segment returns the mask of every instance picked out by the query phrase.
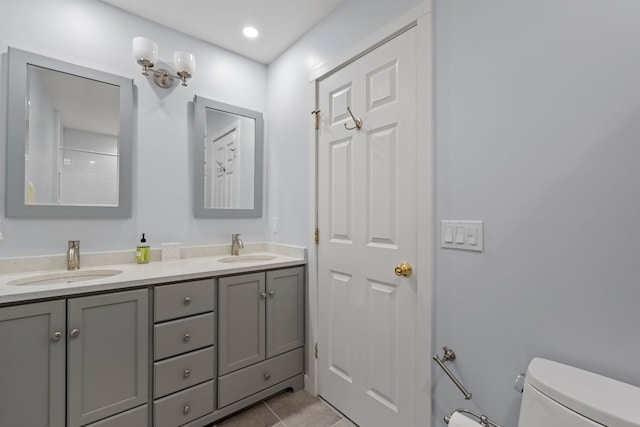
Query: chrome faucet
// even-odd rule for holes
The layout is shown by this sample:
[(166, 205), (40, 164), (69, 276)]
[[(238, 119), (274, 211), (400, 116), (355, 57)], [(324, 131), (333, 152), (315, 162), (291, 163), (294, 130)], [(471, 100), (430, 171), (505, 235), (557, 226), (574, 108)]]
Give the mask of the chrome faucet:
[(80, 240), (68, 240), (67, 261), (67, 270), (76, 270), (80, 268)]
[(231, 255), (236, 256), (240, 255), (239, 254), (239, 249), (244, 247), (243, 241), (239, 238), (240, 234), (232, 234)]

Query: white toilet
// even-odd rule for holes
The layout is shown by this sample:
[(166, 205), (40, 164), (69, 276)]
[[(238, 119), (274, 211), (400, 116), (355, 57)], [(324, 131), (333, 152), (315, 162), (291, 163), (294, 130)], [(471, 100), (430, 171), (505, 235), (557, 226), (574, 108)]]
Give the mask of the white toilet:
[(640, 388), (596, 374), (555, 362), (535, 357), (531, 362), (527, 371), (518, 427), (577, 427), (598, 426), (621, 427), (640, 427)]

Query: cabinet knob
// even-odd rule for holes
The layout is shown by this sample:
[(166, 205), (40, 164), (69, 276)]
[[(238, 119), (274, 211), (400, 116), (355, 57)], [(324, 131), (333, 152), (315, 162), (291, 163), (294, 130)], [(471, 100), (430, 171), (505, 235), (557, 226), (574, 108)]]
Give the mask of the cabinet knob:
[(265, 292), (262, 292), (261, 295), (262, 298), (265, 299), (266, 299), (267, 295)]
[(275, 295), (275, 291), (272, 290), (268, 292), (269, 296), (273, 297)]
[(186, 342), (190, 341), (191, 337), (192, 336), (188, 333), (185, 333), (183, 337), (183, 341)]
[(188, 378), (191, 374), (191, 371), (187, 369), (185, 371), (184, 369), (183, 376), (184, 378)]
[(183, 413), (186, 414), (187, 414), (191, 411), (191, 407), (188, 405), (184, 405), (183, 409)]
[(58, 331), (57, 331), (52, 334), (52, 340), (55, 341), (59, 341), (62, 337), (62, 332)]
[(267, 380), (269, 380), (271, 376), (270, 373), (266, 372), (262, 375), (264, 375), (264, 379)]
[(189, 305), (191, 302), (191, 298), (189, 297), (185, 297), (184, 300), (184, 305)]
[(71, 337), (75, 337), (79, 336), (80, 332), (80, 330), (76, 328), (74, 329), (70, 332)]

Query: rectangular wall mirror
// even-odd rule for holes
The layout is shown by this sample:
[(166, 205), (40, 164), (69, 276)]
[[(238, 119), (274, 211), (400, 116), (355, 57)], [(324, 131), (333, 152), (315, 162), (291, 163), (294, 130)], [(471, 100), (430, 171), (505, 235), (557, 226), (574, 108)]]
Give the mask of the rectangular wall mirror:
[(131, 173), (133, 126), (133, 81), (129, 79), (9, 47), (9, 79), (8, 102), (6, 208), (7, 217), (34, 218), (125, 218), (131, 216)]
[(262, 216), (263, 132), (263, 120), (262, 113), (222, 103), (196, 96), (194, 100), (194, 209), (194, 216), (200, 218), (255, 218)]

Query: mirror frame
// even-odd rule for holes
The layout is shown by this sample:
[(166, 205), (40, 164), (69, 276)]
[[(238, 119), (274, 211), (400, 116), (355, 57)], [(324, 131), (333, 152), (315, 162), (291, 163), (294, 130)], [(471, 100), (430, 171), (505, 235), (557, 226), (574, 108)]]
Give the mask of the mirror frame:
[[(262, 216), (263, 187), (263, 157), (264, 125), (262, 113), (255, 111), (215, 101), (196, 95), (194, 99), (193, 153), (194, 185), (194, 217), (199, 218), (258, 218)], [(203, 161), (205, 154), (206, 124), (206, 115), (207, 109), (211, 109), (255, 119), (254, 157), (254, 186), (253, 209), (227, 209), (205, 208), (205, 170)]]
[[(92, 69), (10, 47), (8, 53), (8, 82), (6, 174), (6, 203), (5, 210), (7, 218), (67, 218), (71, 219), (88, 218), (131, 218), (132, 208), (133, 123), (134, 99), (133, 80), (101, 71)], [(26, 125), (28, 118), (26, 98), (28, 92), (27, 69), (28, 64), (118, 86), (120, 91), (120, 104), (118, 150), (118, 171), (119, 199), (118, 206), (32, 205), (25, 204), (25, 149)]]

